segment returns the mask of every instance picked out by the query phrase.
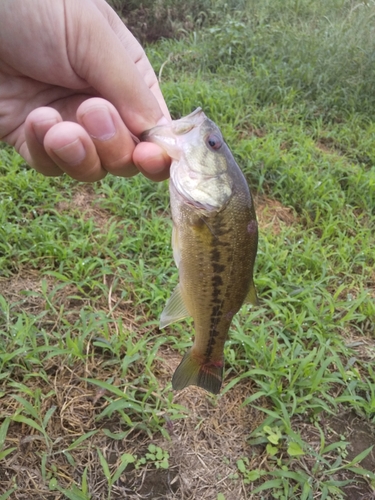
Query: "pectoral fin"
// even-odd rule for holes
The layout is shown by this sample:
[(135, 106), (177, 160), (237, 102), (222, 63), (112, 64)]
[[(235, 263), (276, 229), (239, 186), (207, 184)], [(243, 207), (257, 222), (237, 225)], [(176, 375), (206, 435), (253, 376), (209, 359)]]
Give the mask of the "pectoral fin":
[(173, 323), (189, 316), (191, 316), (187, 310), (183, 300), (179, 284), (177, 286), (168, 300), (160, 318), (160, 328), (163, 328)]
[(245, 302), (254, 305), (259, 305), (259, 301), (258, 299), (256, 290), (253, 281), (251, 281), (250, 288), (248, 293), (245, 299)]

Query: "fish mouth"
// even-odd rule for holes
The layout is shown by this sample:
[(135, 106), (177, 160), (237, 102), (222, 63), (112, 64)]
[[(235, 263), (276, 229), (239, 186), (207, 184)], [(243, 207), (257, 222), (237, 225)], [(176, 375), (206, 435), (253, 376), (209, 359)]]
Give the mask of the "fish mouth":
[(199, 127), (207, 118), (202, 109), (199, 107), (188, 115), (180, 119), (171, 121), (170, 123), (156, 126), (142, 133), (140, 140), (147, 142), (154, 142), (158, 144), (162, 143), (171, 143), (171, 141), (176, 135), (180, 136), (190, 132), (194, 127)]
[(198, 108), (189, 115), (178, 120), (171, 121), (170, 123), (156, 126), (142, 133), (141, 137), (141, 141), (155, 143), (165, 150), (170, 157), (177, 160), (181, 158), (181, 141), (184, 141), (184, 136), (190, 132), (197, 133), (199, 134), (199, 130), (202, 124), (208, 119), (201, 108)]
[(191, 125), (196, 126), (200, 125), (207, 118), (203, 111), (201, 107), (197, 107), (193, 112), (186, 116), (178, 120), (175, 120), (175, 123), (181, 122), (189, 122)]

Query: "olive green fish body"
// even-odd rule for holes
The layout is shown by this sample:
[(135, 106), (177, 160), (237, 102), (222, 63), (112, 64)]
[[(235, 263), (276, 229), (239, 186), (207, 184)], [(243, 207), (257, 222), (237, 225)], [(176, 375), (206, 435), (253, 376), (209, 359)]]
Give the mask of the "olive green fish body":
[[(256, 294), (253, 283), (253, 269), (257, 247), (257, 227), (255, 211), (247, 183), (223, 139), (217, 126), (201, 112), (196, 112), (178, 121), (189, 123), (189, 116), (198, 121), (192, 132), (184, 132), (187, 144), (177, 145), (184, 151), (172, 162), (170, 188), (173, 228), (172, 242), (175, 261), (179, 270), (179, 284), (166, 306), (161, 318), (161, 328), (188, 315), (194, 318), (195, 337), (193, 346), (185, 355), (172, 380), (173, 387), (178, 390), (190, 384), (198, 385), (214, 393), (218, 393), (221, 387), (223, 370), (223, 351), (232, 319), (248, 296), (252, 302), (256, 302)], [(149, 132), (148, 141), (152, 136), (157, 127)], [(189, 134), (194, 135), (189, 142)], [(165, 146), (158, 136), (161, 145)]]

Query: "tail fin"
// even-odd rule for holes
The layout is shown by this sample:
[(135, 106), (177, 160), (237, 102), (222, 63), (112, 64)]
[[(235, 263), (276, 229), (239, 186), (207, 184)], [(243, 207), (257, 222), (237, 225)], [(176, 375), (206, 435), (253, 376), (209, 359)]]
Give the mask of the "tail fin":
[(209, 363), (201, 364), (193, 358), (191, 348), (184, 356), (180, 364), (177, 368), (172, 379), (172, 385), (174, 390), (180, 390), (190, 385), (195, 385), (201, 387), (214, 394), (218, 394), (221, 388), (223, 373), (223, 363)]

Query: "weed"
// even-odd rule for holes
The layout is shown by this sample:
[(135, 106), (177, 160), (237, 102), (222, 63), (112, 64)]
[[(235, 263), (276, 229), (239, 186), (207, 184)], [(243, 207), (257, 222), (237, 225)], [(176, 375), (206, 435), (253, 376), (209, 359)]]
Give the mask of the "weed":
[(161, 468), (164, 469), (169, 469), (169, 457), (170, 457), (169, 453), (158, 446), (153, 445), (155, 444), (150, 444), (148, 447), (148, 451), (144, 457), (139, 458), (136, 464), (136, 469), (143, 465), (150, 463), (157, 469)]

